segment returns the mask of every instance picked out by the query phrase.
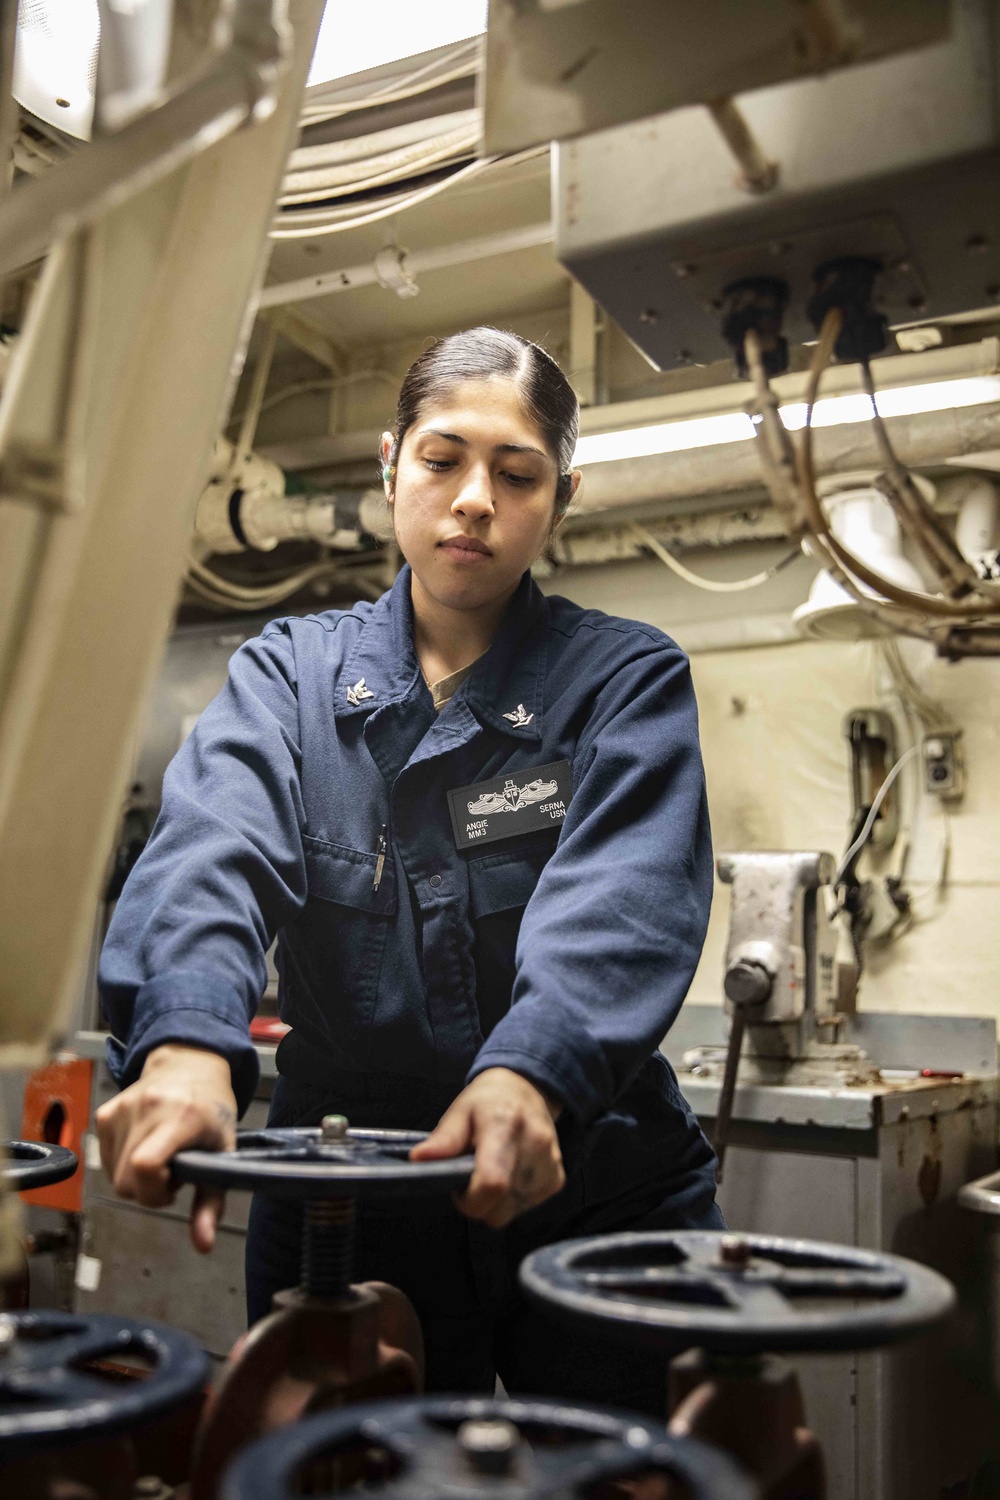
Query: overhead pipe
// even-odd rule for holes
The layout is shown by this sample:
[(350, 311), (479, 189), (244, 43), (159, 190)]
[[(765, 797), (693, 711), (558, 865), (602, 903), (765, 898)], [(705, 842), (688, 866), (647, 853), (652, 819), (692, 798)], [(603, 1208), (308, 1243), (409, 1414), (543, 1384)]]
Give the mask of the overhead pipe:
[[(549, 220), (520, 228), (413, 252), (400, 252), (402, 272), (412, 279), (421, 273), (490, 258), (552, 243), (554, 233)], [(385, 283), (375, 258), (371, 262), (263, 287), (257, 307), (264, 309), (325, 296), (366, 286)]]

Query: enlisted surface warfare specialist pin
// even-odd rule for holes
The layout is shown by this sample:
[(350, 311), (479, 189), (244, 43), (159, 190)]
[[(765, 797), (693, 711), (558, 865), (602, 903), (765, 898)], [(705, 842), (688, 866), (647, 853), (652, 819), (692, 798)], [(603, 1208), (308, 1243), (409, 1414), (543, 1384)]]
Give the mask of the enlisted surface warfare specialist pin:
[(569, 761), (561, 760), (545, 765), (528, 768), (448, 792), (449, 809), (457, 848), (468, 849), (477, 845), (533, 833), (558, 826), (564, 819), (572, 797), (572, 773)]

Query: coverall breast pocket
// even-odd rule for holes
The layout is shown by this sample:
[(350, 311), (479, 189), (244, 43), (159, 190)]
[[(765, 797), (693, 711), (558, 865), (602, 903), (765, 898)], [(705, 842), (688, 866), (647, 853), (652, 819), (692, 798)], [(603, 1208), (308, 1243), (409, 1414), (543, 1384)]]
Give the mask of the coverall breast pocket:
[[(300, 916), (286, 935), (286, 969), (292, 1010), (311, 1011), (309, 1020), (336, 1039), (341, 1047), (351, 1038), (350, 1052), (356, 1057), (374, 1008), (389, 930), (397, 909), (396, 877), (391, 859), (386, 859), (380, 872), (377, 854), (330, 843), (307, 835), (303, 837), (307, 877), (307, 899)], [(294, 1027), (294, 1015), (286, 1017)]]
[(524, 911), (535, 890), (542, 872), (555, 847), (553, 838), (548, 838), (498, 854), (479, 857), (469, 862), (470, 907), (475, 937), (475, 959), (477, 979), (477, 1003), (482, 1034), (485, 1038), (510, 1007), (516, 973), (515, 952)]

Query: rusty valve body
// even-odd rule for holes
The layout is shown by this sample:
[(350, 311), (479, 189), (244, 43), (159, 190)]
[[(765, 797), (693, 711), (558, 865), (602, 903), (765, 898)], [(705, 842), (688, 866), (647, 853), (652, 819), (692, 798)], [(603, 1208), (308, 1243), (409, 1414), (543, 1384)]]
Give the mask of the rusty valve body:
[(375, 1281), (352, 1286), (357, 1194), (455, 1190), (469, 1180), (471, 1159), (429, 1164), (410, 1163), (409, 1151), (422, 1136), (400, 1131), (352, 1131), (344, 1115), (326, 1115), (318, 1129), (243, 1132), (233, 1153), (187, 1152), (175, 1159), (175, 1175), (181, 1180), (210, 1182), (303, 1201), (302, 1264), (300, 1287), (277, 1293), (273, 1311), (234, 1346), (224, 1377), (208, 1405), (196, 1445), (190, 1500), (216, 1500), (220, 1478), (236, 1451), (250, 1441), (312, 1413), (379, 1398), (417, 1394), (423, 1389), (424, 1359), (420, 1322), (409, 1300), (396, 1288)]

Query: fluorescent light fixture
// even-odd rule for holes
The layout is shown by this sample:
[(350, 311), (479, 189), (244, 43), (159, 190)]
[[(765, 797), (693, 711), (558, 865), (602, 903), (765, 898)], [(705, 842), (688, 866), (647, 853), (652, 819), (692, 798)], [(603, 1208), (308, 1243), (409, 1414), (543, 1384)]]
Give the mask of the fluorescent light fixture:
[[(884, 418), (914, 415), (1000, 401), (1000, 377), (985, 376), (955, 379), (887, 389), (877, 392), (876, 402), (879, 414)], [(871, 404), (867, 395), (860, 393), (821, 399), (816, 405), (813, 416), (813, 426), (822, 427), (867, 421), (872, 417)], [(805, 426), (806, 403), (794, 403), (781, 408), (782, 421), (788, 430), (799, 430)]]
[(486, 29), (487, 0), (434, 0), (434, 4), (415, 4), (413, 0), (370, 0), (363, 6), (345, 0), (327, 0), (308, 79), (310, 87), (482, 34)]
[[(754, 439), (755, 425), (747, 413), (733, 412), (604, 433), (587, 434), (579, 439), (574, 458), (576, 466), (656, 455)], [(886, 389), (877, 393), (877, 409), (882, 417), (906, 416), (1000, 401), (1000, 376), (985, 376), (954, 379)], [(861, 393), (823, 398), (815, 404), (812, 425), (817, 428), (872, 420), (869, 397)], [(780, 407), (783, 424), (790, 430), (800, 430), (805, 424), (806, 404), (799, 401)]]
[(683, 420), (612, 432), (583, 435), (578, 441), (573, 464), (580, 465), (655, 455), (754, 439), (754, 424), (746, 413), (727, 413), (708, 417)]

